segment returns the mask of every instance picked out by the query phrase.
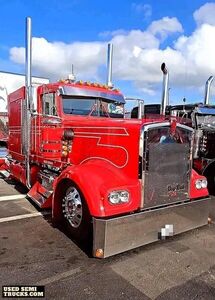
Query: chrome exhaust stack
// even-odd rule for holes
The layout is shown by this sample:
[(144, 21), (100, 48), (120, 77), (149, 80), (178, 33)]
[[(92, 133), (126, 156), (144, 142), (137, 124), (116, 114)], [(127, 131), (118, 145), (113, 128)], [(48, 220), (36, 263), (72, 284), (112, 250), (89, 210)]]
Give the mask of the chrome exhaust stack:
[(112, 69), (113, 53), (113, 45), (112, 43), (108, 43), (108, 47), (107, 60), (107, 81), (106, 83), (109, 88), (113, 88), (112, 77)]
[(29, 161), (31, 145), (31, 119), (32, 97), (32, 45), (32, 29), (31, 18), (27, 16), (26, 21), (26, 43), (25, 48), (26, 46), (25, 53), (25, 105), (24, 114), (25, 118), (24, 127), (24, 152), (25, 156), (26, 172), (26, 183), (28, 188), (32, 187), (31, 186), (30, 179), (30, 163)]
[(205, 92), (204, 105), (209, 105), (210, 92), (210, 88), (212, 83), (214, 79), (214, 76), (210, 76), (206, 82), (205, 87)]
[(144, 115), (144, 101), (142, 100), (138, 100), (138, 119), (142, 119)]
[(169, 73), (165, 63), (162, 63), (161, 68), (162, 73), (163, 71), (163, 83), (162, 100), (160, 114), (163, 115), (165, 115), (166, 110), (166, 106), (169, 105)]

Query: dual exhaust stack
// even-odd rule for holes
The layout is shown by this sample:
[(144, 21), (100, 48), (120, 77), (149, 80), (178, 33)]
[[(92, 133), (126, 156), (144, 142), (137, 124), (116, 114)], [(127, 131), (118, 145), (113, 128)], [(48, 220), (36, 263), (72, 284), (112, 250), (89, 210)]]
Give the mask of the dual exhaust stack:
[(163, 85), (162, 98), (160, 114), (163, 115), (165, 115), (166, 111), (166, 106), (169, 105), (169, 73), (165, 63), (162, 63), (161, 68), (162, 73), (163, 71)]
[[(25, 80), (26, 86), (26, 109), (25, 113), (26, 121), (24, 151), (26, 155), (26, 160), (29, 160), (30, 148), (30, 120), (32, 104), (32, 26), (31, 19), (29, 16), (26, 20), (26, 54), (25, 52), (26, 70)], [(169, 73), (165, 63), (162, 63), (161, 68), (162, 73), (163, 71), (163, 87), (161, 107), (160, 114), (165, 115), (167, 105), (169, 105)], [(109, 88), (113, 88), (112, 77), (113, 48), (113, 44), (108, 42), (107, 65), (107, 81), (106, 83)], [(205, 90), (205, 94), (204, 105), (209, 105), (210, 88), (212, 83), (214, 79), (214, 76), (210, 76), (206, 83)], [(30, 186), (30, 176), (26, 176), (29, 184)], [(26, 161), (27, 169), (29, 168), (29, 161)], [(29, 173), (31, 172), (26, 172)]]
[[(169, 73), (165, 63), (162, 63), (161, 68), (162, 73), (163, 71), (163, 85), (162, 100), (160, 114), (165, 116), (166, 106), (169, 105)], [(210, 104), (209, 99), (210, 101), (210, 93), (211, 85), (214, 79), (214, 76), (210, 76), (206, 82), (205, 88), (205, 92), (204, 105), (208, 105)]]
[(214, 79), (214, 76), (210, 76), (206, 82), (205, 88), (205, 92), (204, 105), (209, 105), (210, 103), (209, 104), (210, 96), (210, 91), (211, 85)]
[(22, 131), (23, 133), (23, 151), (25, 156), (26, 174), (26, 183), (28, 188), (32, 187), (31, 186), (30, 173), (30, 160), (29, 162), (30, 155), (30, 151), (31, 147), (30, 143), (31, 139), (30, 140), (31, 128), (31, 120), (32, 98), (32, 33), (31, 18), (27, 17), (29, 18), (26, 18), (26, 39), (25, 60), (25, 103), (23, 115), (26, 117), (23, 121), (23, 123), (24, 127)]

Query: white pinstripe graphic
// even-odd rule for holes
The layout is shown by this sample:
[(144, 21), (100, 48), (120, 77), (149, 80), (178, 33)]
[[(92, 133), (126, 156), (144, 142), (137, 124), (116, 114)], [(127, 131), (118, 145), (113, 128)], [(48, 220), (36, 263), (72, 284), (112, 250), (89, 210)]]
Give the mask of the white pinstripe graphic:
[[(103, 144), (100, 142), (102, 137), (98, 135), (115, 136), (130, 136), (125, 128), (117, 127), (74, 127), (74, 129), (80, 128), (81, 129), (100, 129), (115, 130), (117, 129), (122, 131), (123, 129), (124, 133), (120, 133), (98, 132), (75, 132), (75, 137), (82, 138), (91, 138), (98, 139), (97, 146), (122, 149), (125, 152), (126, 156), (125, 162), (121, 165), (118, 165), (116, 164), (112, 161), (103, 157), (97, 156), (92, 156), (82, 160), (80, 164), (84, 164), (83, 163), (92, 159), (98, 159), (106, 161), (110, 163), (116, 167), (120, 169), (125, 167), (126, 166), (128, 162), (129, 156), (127, 149), (125, 147), (108, 144)], [(84, 134), (86, 135), (81, 135)]]
[[(120, 169), (125, 167), (126, 166), (128, 162), (129, 156), (128, 152), (126, 148), (122, 146), (113, 145), (109, 144), (102, 144), (101, 142), (102, 136), (129, 136), (128, 132), (127, 132), (126, 128), (118, 127), (96, 127), (90, 126), (92, 127), (83, 126), (79, 126), (77, 127), (65, 127), (64, 129), (68, 128), (76, 130), (77, 129), (81, 130), (82, 129), (94, 129), (98, 130), (101, 129), (105, 129), (108, 131), (112, 130), (121, 131), (122, 133), (102, 132), (93, 132), (75, 131), (75, 137), (82, 138), (91, 138), (98, 139), (97, 146), (98, 146), (121, 149), (125, 152), (126, 157), (125, 161), (122, 165), (118, 165), (116, 164), (112, 161), (103, 157), (97, 156), (92, 156), (85, 159), (80, 162), (80, 164), (84, 164), (83, 163), (92, 159), (98, 159), (106, 161), (110, 163), (116, 167)], [(55, 160), (50, 159), (50, 161), (61, 162), (61, 161), (54, 159)], [(36, 156), (42, 158), (44, 157), (36, 155)]]

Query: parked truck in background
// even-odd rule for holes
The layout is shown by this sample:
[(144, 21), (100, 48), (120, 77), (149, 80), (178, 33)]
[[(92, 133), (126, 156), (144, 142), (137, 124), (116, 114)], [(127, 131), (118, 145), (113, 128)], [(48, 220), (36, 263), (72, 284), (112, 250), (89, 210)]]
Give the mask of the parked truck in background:
[[(25, 84), (25, 75), (11, 72), (1, 71), (0, 72), (0, 147), (4, 147), (5, 148), (7, 147), (8, 135), (8, 104), (7, 102), (8, 94), (17, 89)], [(39, 77), (35, 76), (32, 76), (32, 84), (33, 86), (37, 86), (48, 82), (50, 81), (46, 78)], [(0, 151), (0, 158), (2, 155), (3, 151)]]
[[(94, 256), (100, 258), (106, 257), (207, 224), (209, 211), (208, 206), (211, 201), (208, 197), (207, 180), (192, 169), (193, 129), (179, 122), (174, 118), (167, 119), (162, 116), (156, 120), (148, 118), (125, 119), (123, 108), (126, 100), (120, 91), (113, 89), (108, 71), (108, 85), (85, 82), (77, 82), (72, 79), (42, 85), (33, 89), (31, 83), (31, 19), (27, 18), (27, 64), (26, 85), (10, 94), (8, 98), (9, 130), (8, 162), (10, 175), (29, 188), (28, 196), (41, 208), (51, 208), (53, 224), (65, 224), (73, 238), (82, 243), (91, 242)], [(109, 51), (109, 71), (111, 68), (111, 56)]]
[(8, 125), (7, 127), (8, 120), (8, 116), (6, 112), (0, 112), (0, 147), (3, 146), (1, 147), (6, 147), (8, 138)]
[[(215, 192), (215, 123), (215, 105), (210, 105), (210, 88), (214, 77), (210, 76), (206, 82), (204, 101), (200, 103), (187, 104), (184, 100), (184, 104), (176, 104), (174, 105), (170, 103), (168, 93), (169, 89), (168, 78), (168, 71), (164, 62), (161, 67), (164, 76), (163, 93), (162, 98), (164, 102), (163, 109), (161, 104), (147, 104), (145, 107), (143, 118), (158, 118), (162, 115), (168, 117), (175, 117), (182, 124), (192, 127), (194, 130), (194, 146), (193, 144), (194, 152), (194, 169), (199, 173), (207, 177), (209, 193), (214, 196)], [(137, 106), (132, 109), (131, 116), (133, 118), (137, 118), (138, 112), (138, 108)]]
[[(171, 106), (169, 102), (166, 111), (165, 109), (165, 114), (171, 116), (177, 117), (180, 121), (180, 122), (192, 127), (194, 130), (194, 167), (197, 172), (207, 177), (209, 193), (215, 195), (215, 106), (210, 104), (210, 88), (214, 78), (213, 76), (210, 76), (206, 82), (205, 86), (205, 90), (204, 101), (201, 103), (190, 104), (176, 105), (172, 105)], [(167, 85), (167, 91), (168, 89), (168, 83)]]

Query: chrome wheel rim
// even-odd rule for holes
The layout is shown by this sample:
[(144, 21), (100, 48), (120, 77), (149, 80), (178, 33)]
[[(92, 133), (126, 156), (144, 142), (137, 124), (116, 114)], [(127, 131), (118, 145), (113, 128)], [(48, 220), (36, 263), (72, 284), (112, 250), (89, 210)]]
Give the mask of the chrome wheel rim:
[(62, 202), (63, 210), (63, 214), (64, 216), (68, 221), (72, 227), (77, 228), (80, 226), (82, 219), (82, 204), (81, 197), (78, 191), (75, 187), (72, 187), (72, 188), (68, 193), (63, 199), (63, 204)]

